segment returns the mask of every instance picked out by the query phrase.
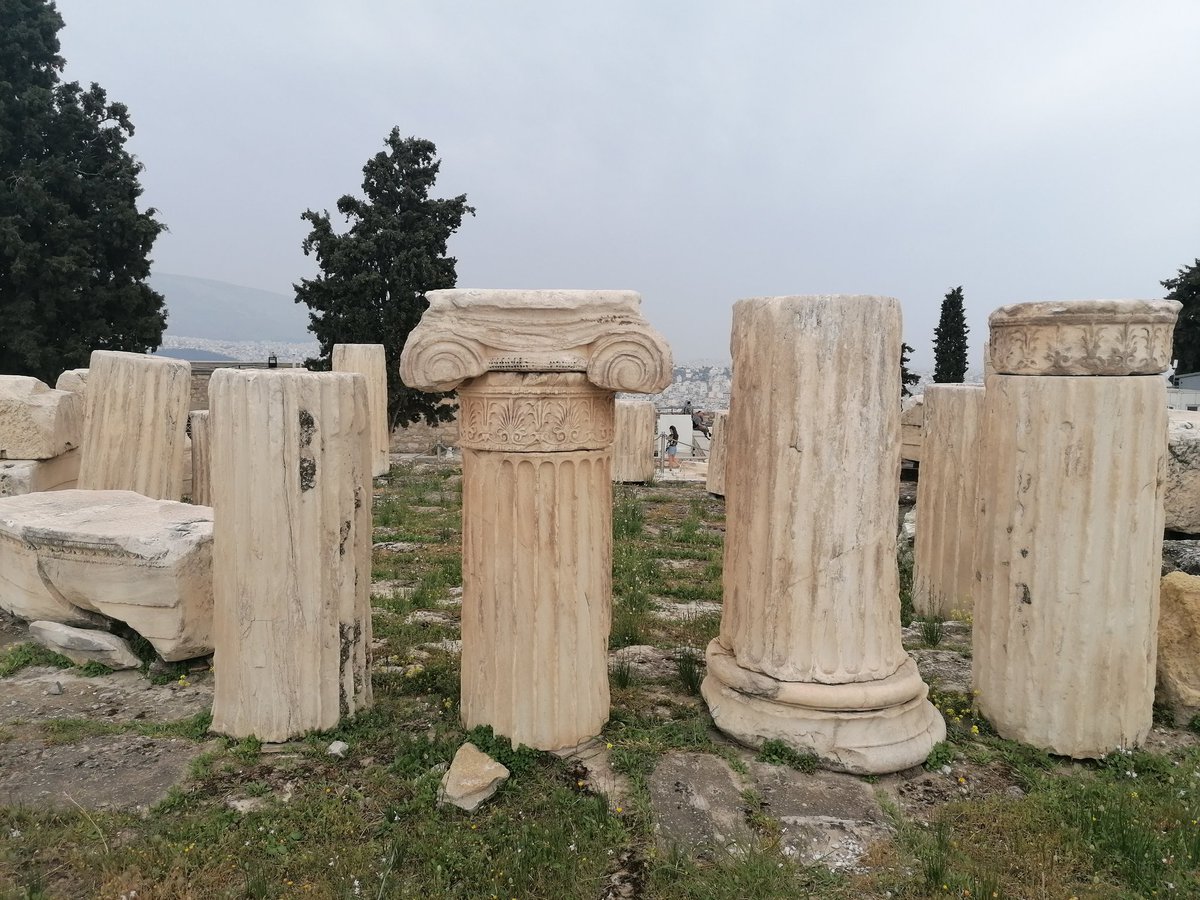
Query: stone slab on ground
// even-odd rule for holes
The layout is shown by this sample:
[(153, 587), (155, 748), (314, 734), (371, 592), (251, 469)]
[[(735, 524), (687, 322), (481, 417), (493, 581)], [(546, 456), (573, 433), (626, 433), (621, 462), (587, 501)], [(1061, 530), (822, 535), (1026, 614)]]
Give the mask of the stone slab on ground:
[[(66, 719), (103, 720), (116, 723), (134, 721), (167, 722), (185, 719), (210, 708), (212, 703), (212, 676), (207, 673), (188, 677), (186, 687), (174, 682), (156, 686), (140, 672), (128, 670), (97, 677), (85, 677), (68, 670), (39, 666), (26, 668), (0, 681), (0, 726)], [(56, 684), (62, 693), (54, 693)]]
[(148, 809), (165, 798), (170, 789), (185, 780), (191, 762), (204, 750), (204, 746), (183, 739), (146, 737), (124, 734), (88, 738), (78, 743), (46, 746), (41, 740), (13, 740), (0, 744), (0, 805), (66, 809), (78, 806), (88, 809), (125, 810)]
[(871, 845), (889, 835), (883, 812), (871, 786), (856, 777), (830, 772), (803, 773), (792, 768), (753, 761), (749, 766), (757, 791), (763, 800), (766, 814), (781, 822), (781, 842), (783, 853), (804, 865), (822, 865), (835, 870), (855, 869)]
[(919, 648), (909, 651), (916, 662), (922, 678), (931, 688), (970, 695), (971, 691), (971, 659), (954, 650), (947, 650), (927, 648)]
[(493, 796), (501, 785), (508, 780), (510, 773), (506, 767), (478, 749), (474, 744), (467, 742), (460, 747), (441, 781), (438, 792), (438, 805), (450, 804), (471, 813), (488, 799)]
[(664, 853), (675, 847), (689, 853), (717, 848), (724, 850), (747, 846), (752, 839), (741, 797), (744, 786), (726, 761), (714, 755), (699, 753), (671, 753), (662, 758), (649, 780), (650, 801), (653, 812), (656, 840)]
[(141, 661), (132, 651), (128, 643), (119, 636), (103, 631), (78, 628), (55, 622), (37, 621), (30, 623), (29, 632), (34, 641), (80, 665), (95, 662), (115, 670), (140, 668)]

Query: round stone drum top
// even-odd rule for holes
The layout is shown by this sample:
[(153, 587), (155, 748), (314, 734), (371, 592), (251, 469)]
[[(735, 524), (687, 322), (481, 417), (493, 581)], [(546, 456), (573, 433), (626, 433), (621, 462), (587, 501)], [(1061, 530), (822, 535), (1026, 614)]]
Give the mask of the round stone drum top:
[(1011, 304), (998, 309), (990, 315), (990, 363), (996, 374), (1074, 376), (1098, 375), (1103, 376), (1151, 375), (1165, 372), (1171, 363), (1173, 330), (1181, 304), (1171, 300), (1083, 300)]

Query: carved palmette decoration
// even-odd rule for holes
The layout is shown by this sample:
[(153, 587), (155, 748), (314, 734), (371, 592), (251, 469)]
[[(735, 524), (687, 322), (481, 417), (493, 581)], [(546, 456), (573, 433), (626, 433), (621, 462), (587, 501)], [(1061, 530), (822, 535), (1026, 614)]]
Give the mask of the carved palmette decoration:
[(1160, 374), (1170, 367), (1174, 323), (1178, 305), (1173, 301), (1073, 301), (1055, 304), (1045, 303), (1021, 304), (1000, 308), (990, 318), (990, 363), (997, 374), (1074, 376), (1089, 375), (1112, 376)]
[(460, 389), (460, 445), (468, 449), (510, 451), (556, 451), (603, 448), (612, 444), (614, 436), (614, 402), (612, 394), (590, 385), (584, 376), (576, 374), (524, 374), (494, 373)]

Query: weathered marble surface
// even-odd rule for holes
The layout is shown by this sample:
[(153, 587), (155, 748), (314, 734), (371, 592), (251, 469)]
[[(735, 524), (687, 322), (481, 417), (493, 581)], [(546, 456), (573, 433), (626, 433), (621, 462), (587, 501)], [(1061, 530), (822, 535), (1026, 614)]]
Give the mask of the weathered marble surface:
[(370, 422), (370, 431), (372, 462), (372, 472), (374, 476), (386, 475), (390, 468), (390, 434), (388, 409), (387, 369), (385, 349), (382, 344), (334, 344), (332, 351), (332, 369), (336, 372), (356, 372), (364, 375), (366, 380)]
[(900, 306), (892, 297), (814, 296), (742, 300), (735, 305), (732, 347), (734, 378), (726, 430), (726, 536), (721, 629), (707, 650), (708, 674), (701, 688), (718, 728), (752, 746), (771, 738), (818, 753), (828, 766), (860, 773), (892, 772), (920, 763), (945, 732), (943, 720), (926, 698), (927, 689), (901, 644), (896, 556), (896, 514), (899, 456), (899, 391)]
[(1200, 412), (1168, 410), (1168, 450), (1164, 492), (1165, 516), (1165, 526), (1169, 529), (1190, 534), (1200, 534)]
[(55, 385), (56, 390), (69, 391), (81, 394), (85, 393), (89, 370), (85, 368), (78, 368), (67, 370), (60, 374)]
[(1100, 757), (1117, 748), (1137, 746), (1150, 730), (1154, 685), (1163, 517), (1162, 471), (1165, 464), (1167, 411), (1164, 380), (1159, 377), (1032, 377), (993, 374), (986, 384), (983, 468), (979, 480), (981, 520), (976, 559), (979, 585), (975, 596), (973, 674), (979, 706), (1002, 736), (1072, 757)]
[(214, 586), (215, 688), (212, 730), (228, 735), (280, 742), (312, 730), (333, 728), (344, 717), (371, 706), (370, 655), (371, 492), (370, 423), (365, 378), (361, 374), (270, 370), (218, 369), (210, 381), (211, 480), (214, 520)]
[(901, 431), (901, 458), (913, 461), (920, 462), (922, 458), (924, 416), (924, 396), (919, 394), (904, 400), (905, 405), (900, 415)]
[(29, 624), (29, 635), (35, 642), (69, 659), (77, 665), (84, 665), (91, 662), (99, 663), (115, 670), (138, 668), (142, 661), (133, 653), (128, 643), (117, 635), (93, 629), (83, 629), (48, 621), (36, 621)]
[(1182, 304), (1172, 300), (1079, 300), (1021, 303), (1000, 307), (989, 316), (989, 347), (990, 367), (996, 374), (1073, 376), (1093, 375), (1116, 376), (1158, 374), (1166, 371), (1171, 362), (1173, 328)]
[(657, 411), (652, 401), (617, 400), (615, 411), (612, 480), (617, 483), (643, 483), (653, 478), (654, 472), (655, 428)]
[(130, 492), (67, 490), (0, 499), (0, 607), (23, 619), (54, 621), (70, 625), (94, 625), (103, 621), (100, 616), (123, 621), (148, 640), (167, 661), (205, 655), (212, 650), (212, 511), (179, 502), (154, 500)]
[(920, 474), (916, 508), (917, 527), (914, 552), (913, 605), (918, 615), (960, 620), (971, 613), (976, 585), (974, 555), (977, 521), (976, 504), (985, 392), (983, 385), (941, 384), (927, 386), (924, 395), (924, 416)]
[(74, 393), (52, 389), (35, 378), (11, 375), (0, 375), (0, 460), (50, 460), (76, 448), (80, 445), (84, 411), (82, 398)]
[(78, 488), (94, 490), (129, 490), (154, 499), (179, 500), (182, 496), (186, 425), (191, 387), (190, 366), (186, 361), (113, 351), (96, 351), (92, 353), (86, 392), (86, 416)]
[(726, 432), (728, 417), (728, 410), (720, 410), (715, 413), (711, 434), (710, 453), (708, 463), (706, 488), (709, 493), (720, 496), (725, 494), (726, 444)]
[(81, 450), (75, 449), (49, 460), (0, 460), (0, 497), (16, 496), (29, 493), (69, 489), (76, 487), (79, 469)]
[(480, 290), (456, 289), (427, 292), (430, 306), (408, 338), (400, 362), (402, 380), (411, 387), (432, 391), (450, 391), (466, 380), (490, 371), (559, 372), (586, 372), (591, 383), (615, 392), (657, 393), (672, 383), (672, 359), (669, 346), (642, 316), (640, 294), (629, 291), (540, 290)]
[(191, 434), (191, 475), (190, 497), (192, 503), (204, 506), (212, 506), (211, 475), (211, 437), (208, 410), (199, 410), (190, 412), (189, 418)]

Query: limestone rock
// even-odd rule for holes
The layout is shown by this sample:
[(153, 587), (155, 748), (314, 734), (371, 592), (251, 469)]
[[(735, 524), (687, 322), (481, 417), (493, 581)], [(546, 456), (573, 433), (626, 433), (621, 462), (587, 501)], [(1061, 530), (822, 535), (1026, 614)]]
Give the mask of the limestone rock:
[(914, 554), (913, 603), (917, 615), (955, 618), (972, 610), (975, 587), (974, 545), (977, 519), (976, 508), (980, 440), (983, 426), (984, 389), (981, 385), (942, 384), (929, 386), (925, 392), (923, 432), (916, 518), (922, 525), (916, 532)]
[(654, 404), (648, 401), (617, 400), (615, 410), (612, 480), (617, 483), (643, 483), (652, 479), (654, 474), (655, 429), (657, 413)]
[(138, 668), (142, 661), (134, 654), (125, 640), (107, 632), (77, 628), (55, 622), (36, 621), (29, 624), (30, 636), (39, 644), (66, 657), (78, 665), (96, 662), (115, 670)]
[(55, 385), (56, 390), (73, 392), (81, 394), (85, 393), (89, 370), (85, 368), (78, 368), (67, 370), (60, 374)]
[(76, 625), (96, 624), (112, 618), (124, 622), (147, 639), (165, 660), (179, 660), (207, 654), (212, 651), (212, 511), (179, 502), (153, 500), (130, 492), (70, 490), (0, 499), (0, 607), (22, 618)]
[(35, 378), (11, 375), (0, 375), (0, 459), (39, 460), (51, 459), (79, 447), (83, 421), (83, 406), (80, 396), (70, 392), (54, 390)]
[(265, 742), (280, 742), (313, 730), (333, 729), (343, 717), (369, 707), (371, 499), (369, 424), (365, 378), (359, 374), (276, 369), (252, 370), (218, 369), (209, 384), (214, 532), (214, 586), (215, 686), (212, 730), (236, 737), (256, 736)]
[(437, 798), (438, 805), (450, 804), (471, 813), (496, 793), (499, 788), (511, 775), (506, 767), (478, 749), (474, 744), (467, 742), (460, 747), (440, 783)]
[(129, 490), (154, 499), (180, 500), (182, 492), (185, 433), (191, 386), (190, 366), (186, 361), (113, 351), (93, 351), (89, 371), (83, 448), (78, 487), (90, 490)]
[(921, 763), (944, 734), (944, 721), (926, 698), (927, 689), (900, 642), (896, 523), (900, 458), (899, 397), (900, 310), (898, 300), (878, 297), (816, 296), (743, 300), (735, 304), (732, 342), (734, 377), (727, 425), (725, 587), (720, 632), (707, 649), (708, 672), (701, 689), (718, 729), (754, 747), (771, 738), (818, 753), (828, 766), (858, 773), (886, 773)]
[(336, 372), (357, 372), (365, 376), (370, 417), (370, 434), (372, 458), (372, 472), (374, 476), (386, 475), (390, 468), (390, 435), (388, 409), (387, 370), (385, 347), (381, 344), (334, 344), (332, 352), (332, 369)]
[(1151, 375), (1163, 373), (1170, 367), (1174, 324), (1181, 304), (1173, 300), (1079, 300), (1023, 303), (1000, 307), (989, 316), (989, 355), (993, 372), (1004, 375), (1103, 376)]
[(1192, 534), (1200, 534), (1200, 412), (1169, 410), (1168, 449), (1164, 500), (1165, 508), (1165, 527), (1172, 530)]
[(1002, 736), (1071, 757), (1100, 757), (1117, 748), (1137, 746), (1150, 731), (1153, 702), (1163, 514), (1160, 474), (1165, 463), (1166, 401), (1164, 380), (1158, 377), (1076, 377), (993, 375), (987, 382), (985, 401), (984, 466), (980, 476), (980, 537), (976, 552), (978, 580), (974, 615), (973, 678), (980, 708)]
[(743, 784), (726, 761), (712, 754), (696, 753), (669, 753), (660, 760), (648, 783), (657, 842), (663, 853), (676, 849), (684, 853), (717, 849), (731, 851), (750, 846), (752, 839), (742, 800)]
[(69, 489), (76, 487), (79, 469), (81, 450), (75, 449), (53, 458), (45, 460), (0, 460), (0, 497), (16, 496), (31, 493)]
[(710, 452), (708, 464), (706, 489), (708, 493), (720, 496), (725, 495), (726, 440), (725, 430), (727, 426), (728, 410), (720, 410), (715, 413), (711, 435)]
[(1180, 572), (1174, 572), (1161, 579), (1161, 602), (1157, 642), (1157, 695), (1159, 700), (1172, 711), (1177, 725), (1185, 725), (1200, 709), (1200, 577)]

